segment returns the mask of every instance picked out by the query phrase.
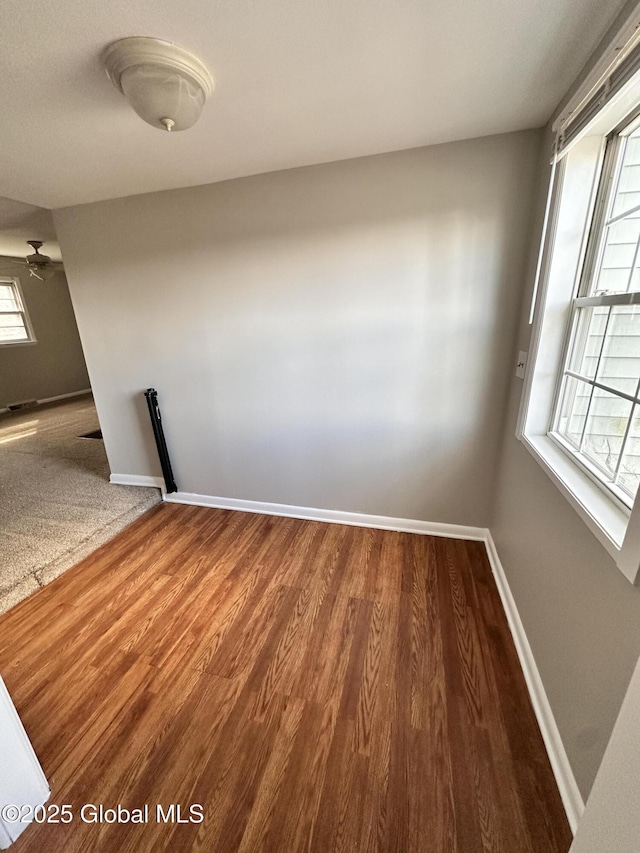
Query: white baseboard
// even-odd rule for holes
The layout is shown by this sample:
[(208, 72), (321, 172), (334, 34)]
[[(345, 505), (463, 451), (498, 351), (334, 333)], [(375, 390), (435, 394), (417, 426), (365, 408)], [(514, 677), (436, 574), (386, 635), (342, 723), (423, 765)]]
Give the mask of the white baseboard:
[(585, 805), (574, 776), (538, 669), (493, 539), (488, 530), (485, 543), (489, 560), (525, 678), (532, 703), (572, 832), (575, 833)]
[(156, 476), (123, 474), (111, 473), (109, 481), (112, 484), (131, 486), (137, 486), (159, 488), (164, 494), (165, 488), (164, 478)]
[[(65, 399), (91, 394), (92, 392), (91, 388), (54, 396), (46, 398), (38, 399), (34, 402), (38, 405), (41, 405)], [(11, 411), (8, 407), (2, 407), (0, 410), (0, 414), (2, 414)], [(12, 406), (24, 401), (16, 401), (16, 403), (11, 403)], [(29, 402), (28, 400), (23, 402)]]
[(39, 405), (80, 396), (81, 396), (93, 393), (91, 388), (87, 388), (82, 390), (59, 395), (54, 396), (37, 400)]
[(181, 492), (163, 495), (166, 502), (233, 510), (349, 525), (453, 538), (485, 541), (487, 532), (485, 528), (365, 514), (342, 511), (313, 508), (220, 497)]

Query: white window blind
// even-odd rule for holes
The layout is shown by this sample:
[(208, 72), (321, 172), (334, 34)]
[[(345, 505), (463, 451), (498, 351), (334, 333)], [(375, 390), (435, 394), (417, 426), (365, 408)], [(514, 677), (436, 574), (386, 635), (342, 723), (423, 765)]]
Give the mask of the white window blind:
[(618, 96), (640, 70), (640, 12), (636, 12), (614, 40), (596, 68), (579, 89), (553, 125), (556, 135), (554, 155), (556, 159), (562, 157), (576, 140), (585, 132), (591, 123), (595, 121), (602, 110)]

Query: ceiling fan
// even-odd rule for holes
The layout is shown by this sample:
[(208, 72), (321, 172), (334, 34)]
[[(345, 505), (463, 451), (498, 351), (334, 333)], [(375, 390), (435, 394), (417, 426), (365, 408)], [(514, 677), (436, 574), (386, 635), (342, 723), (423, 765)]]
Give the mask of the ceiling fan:
[(9, 269), (12, 267), (26, 267), (31, 275), (41, 281), (48, 281), (58, 270), (62, 269), (62, 265), (53, 262), (50, 257), (39, 253), (39, 249), (43, 246), (43, 242), (38, 240), (27, 240), (27, 244), (34, 250), (32, 254), (27, 255), (24, 260), (18, 259), (4, 259), (6, 262), (6, 266), (2, 267), (2, 261), (0, 261), (0, 268)]

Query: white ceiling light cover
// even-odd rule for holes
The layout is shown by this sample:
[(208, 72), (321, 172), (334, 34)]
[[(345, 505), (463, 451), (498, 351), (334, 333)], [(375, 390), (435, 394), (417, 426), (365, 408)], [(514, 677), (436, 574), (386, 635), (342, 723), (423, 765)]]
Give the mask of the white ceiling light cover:
[(135, 111), (144, 121), (157, 128), (174, 131), (186, 130), (195, 124), (201, 113), (204, 103), (213, 92), (214, 82), (209, 69), (196, 57), (184, 48), (169, 42), (147, 37), (131, 37), (114, 42), (103, 52), (103, 62), (108, 76), (116, 87), (123, 93)]

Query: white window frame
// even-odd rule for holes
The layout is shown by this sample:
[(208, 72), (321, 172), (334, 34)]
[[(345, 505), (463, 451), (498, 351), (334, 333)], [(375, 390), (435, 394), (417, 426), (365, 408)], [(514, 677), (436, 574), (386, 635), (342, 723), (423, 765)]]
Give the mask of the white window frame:
[(573, 143), (570, 150), (552, 168), (542, 247), (538, 263), (532, 310), (533, 327), (516, 436), (542, 467), (604, 547), (630, 582), (635, 583), (640, 577), (640, 497), (631, 510), (601, 485), (585, 465), (581, 465), (550, 435), (557, 394), (572, 327), (571, 319), (588, 245), (588, 231), (592, 223), (607, 136), (640, 104), (640, 75), (636, 75), (618, 96), (606, 106)]
[(0, 276), (0, 284), (5, 285), (10, 285), (13, 287), (16, 301), (18, 305), (18, 312), (0, 312), (3, 313), (20, 313), (25, 330), (27, 334), (27, 339), (19, 340), (12, 340), (0, 341), (0, 347), (32, 345), (37, 343), (30, 317), (29, 315), (19, 279), (15, 277)]
[[(640, 381), (636, 384), (635, 393), (630, 394), (609, 386), (576, 371), (571, 365), (578, 329), (580, 311), (586, 308), (640, 305), (640, 290), (620, 292), (593, 292), (594, 278), (598, 272), (600, 258), (604, 250), (604, 236), (606, 225), (616, 221), (616, 216), (607, 220), (607, 214), (615, 196), (627, 138), (639, 128), (640, 117), (636, 108), (606, 139), (601, 167), (597, 176), (596, 199), (585, 241), (585, 253), (581, 266), (579, 286), (572, 302), (571, 317), (557, 383), (548, 434), (550, 438), (608, 494), (625, 510), (632, 510), (633, 500), (615, 481), (623, 459), (624, 446), (628, 437), (635, 408), (640, 402)], [(557, 427), (561, 417), (563, 380), (566, 375), (632, 404), (613, 480), (577, 448), (573, 447)], [(638, 247), (637, 243), (628, 281), (628, 287), (634, 276), (638, 258)], [(637, 210), (632, 210), (619, 215), (617, 219), (621, 220)], [(589, 418), (585, 417), (582, 443)], [(608, 314), (605, 331), (612, 317)]]

